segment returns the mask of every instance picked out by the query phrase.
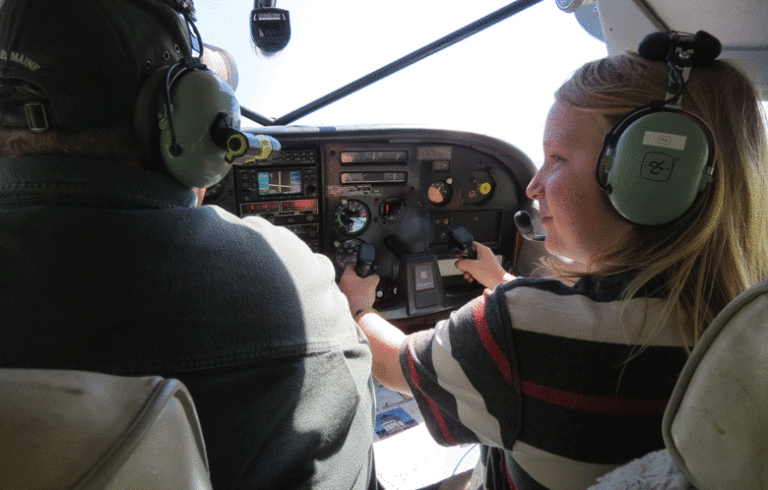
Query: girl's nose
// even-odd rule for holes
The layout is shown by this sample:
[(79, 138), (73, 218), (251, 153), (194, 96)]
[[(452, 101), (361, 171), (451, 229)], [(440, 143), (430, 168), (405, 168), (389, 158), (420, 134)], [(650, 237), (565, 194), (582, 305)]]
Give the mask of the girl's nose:
[(542, 182), (541, 173), (540, 171), (535, 174), (533, 178), (530, 182), (526, 189), (526, 194), (530, 199), (535, 200), (540, 199), (543, 195), (543, 187)]

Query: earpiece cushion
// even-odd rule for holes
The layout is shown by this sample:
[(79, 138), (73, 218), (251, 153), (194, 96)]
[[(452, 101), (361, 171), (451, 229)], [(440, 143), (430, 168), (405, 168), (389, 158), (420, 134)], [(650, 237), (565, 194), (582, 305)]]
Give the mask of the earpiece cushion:
[[(209, 70), (191, 69), (185, 70), (173, 78), (170, 90), (172, 114), (166, 112), (166, 76), (170, 68), (166, 67), (156, 71), (147, 79), (137, 99), (135, 117), (136, 133), (143, 147), (146, 161), (149, 167), (162, 165), (173, 178), (185, 186), (200, 188), (210, 187), (224, 178), (232, 166), (225, 159), (226, 151), (213, 142), (210, 129), (220, 112), (231, 115), (235, 128), (240, 126), (240, 109), (232, 88), (221, 78)], [(177, 153), (171, 150), (174, 138), (181, 151)], [(169, 117), (173, 118), (172, 129)]]
[(159, 150), (160, 130), (158, 123), (163, 116), (165, 111), (163, 104), (166, 75), (171, 66), (166, 66), (155, 71), (145, 80), (137, 97), (134, 112), (134, 132), (142, 151), (143, 159), (142, 164), (146, 169), (168, 174)]
[(664, 109), (631, 117), (622, 123), (623, 130), (617, 135), (610, 151), (606, 152), (604, 164), (607, 177), (605, 182), (609, 198), (615, 209), (625, 218), (631, 222), (642, 225), (658, 225), (668, 223), (680, 217), (689, 209), (711, 174), (710, 161), (712, 157), (711, 137), (703, 122), (689, 113)]

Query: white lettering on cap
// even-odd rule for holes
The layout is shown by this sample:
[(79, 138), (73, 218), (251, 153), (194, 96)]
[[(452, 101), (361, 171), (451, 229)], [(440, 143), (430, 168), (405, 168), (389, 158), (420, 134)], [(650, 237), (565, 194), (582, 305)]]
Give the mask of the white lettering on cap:
[[(35, 71), (42, 67), (40, 65), (24, 55), (13, 51), (10, 51), (10, 61), (15, 62), (27, 68), (31, 71)], [(2, 51), (2, 56), (0, 56), (0, 59), (6, 60), (6, 55), (5, 51)]]

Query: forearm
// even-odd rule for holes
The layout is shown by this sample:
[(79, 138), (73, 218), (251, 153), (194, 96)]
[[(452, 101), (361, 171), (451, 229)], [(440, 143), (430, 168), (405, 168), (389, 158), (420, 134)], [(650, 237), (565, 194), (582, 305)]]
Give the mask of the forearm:
[(373, 365), (372, 370), (373, 374), (385, 387), (398, 392), (411, 395), (411, 391), (400, 367), (399, 356), (400, 349), (406, 337), (404, 333), (379, 315), (372, 312), (366, 312), (358, 316), (358, 323), (369, 341), (373, 357)]

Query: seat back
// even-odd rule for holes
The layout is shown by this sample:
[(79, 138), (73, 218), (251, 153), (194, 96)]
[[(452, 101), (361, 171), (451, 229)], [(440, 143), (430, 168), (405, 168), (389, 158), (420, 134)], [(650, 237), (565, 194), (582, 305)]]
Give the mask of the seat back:
[(133, 488), (211, 490), (207, 458), (197, 415), (189, 393), (178, 380), (155, 377), (122, 377), (90, 372), (16, 369), (0, 369), (0, 487), (18, 490), (70, 489), (85, 490), (101, 490)]
[(768, 281), (755, 285), (737, 297), (717, 316), (696, 345), (679, 378), (665, 413), (662, 428), (665, 444), (675, 462), (686, 477), (698, 490), (768, 489)]

